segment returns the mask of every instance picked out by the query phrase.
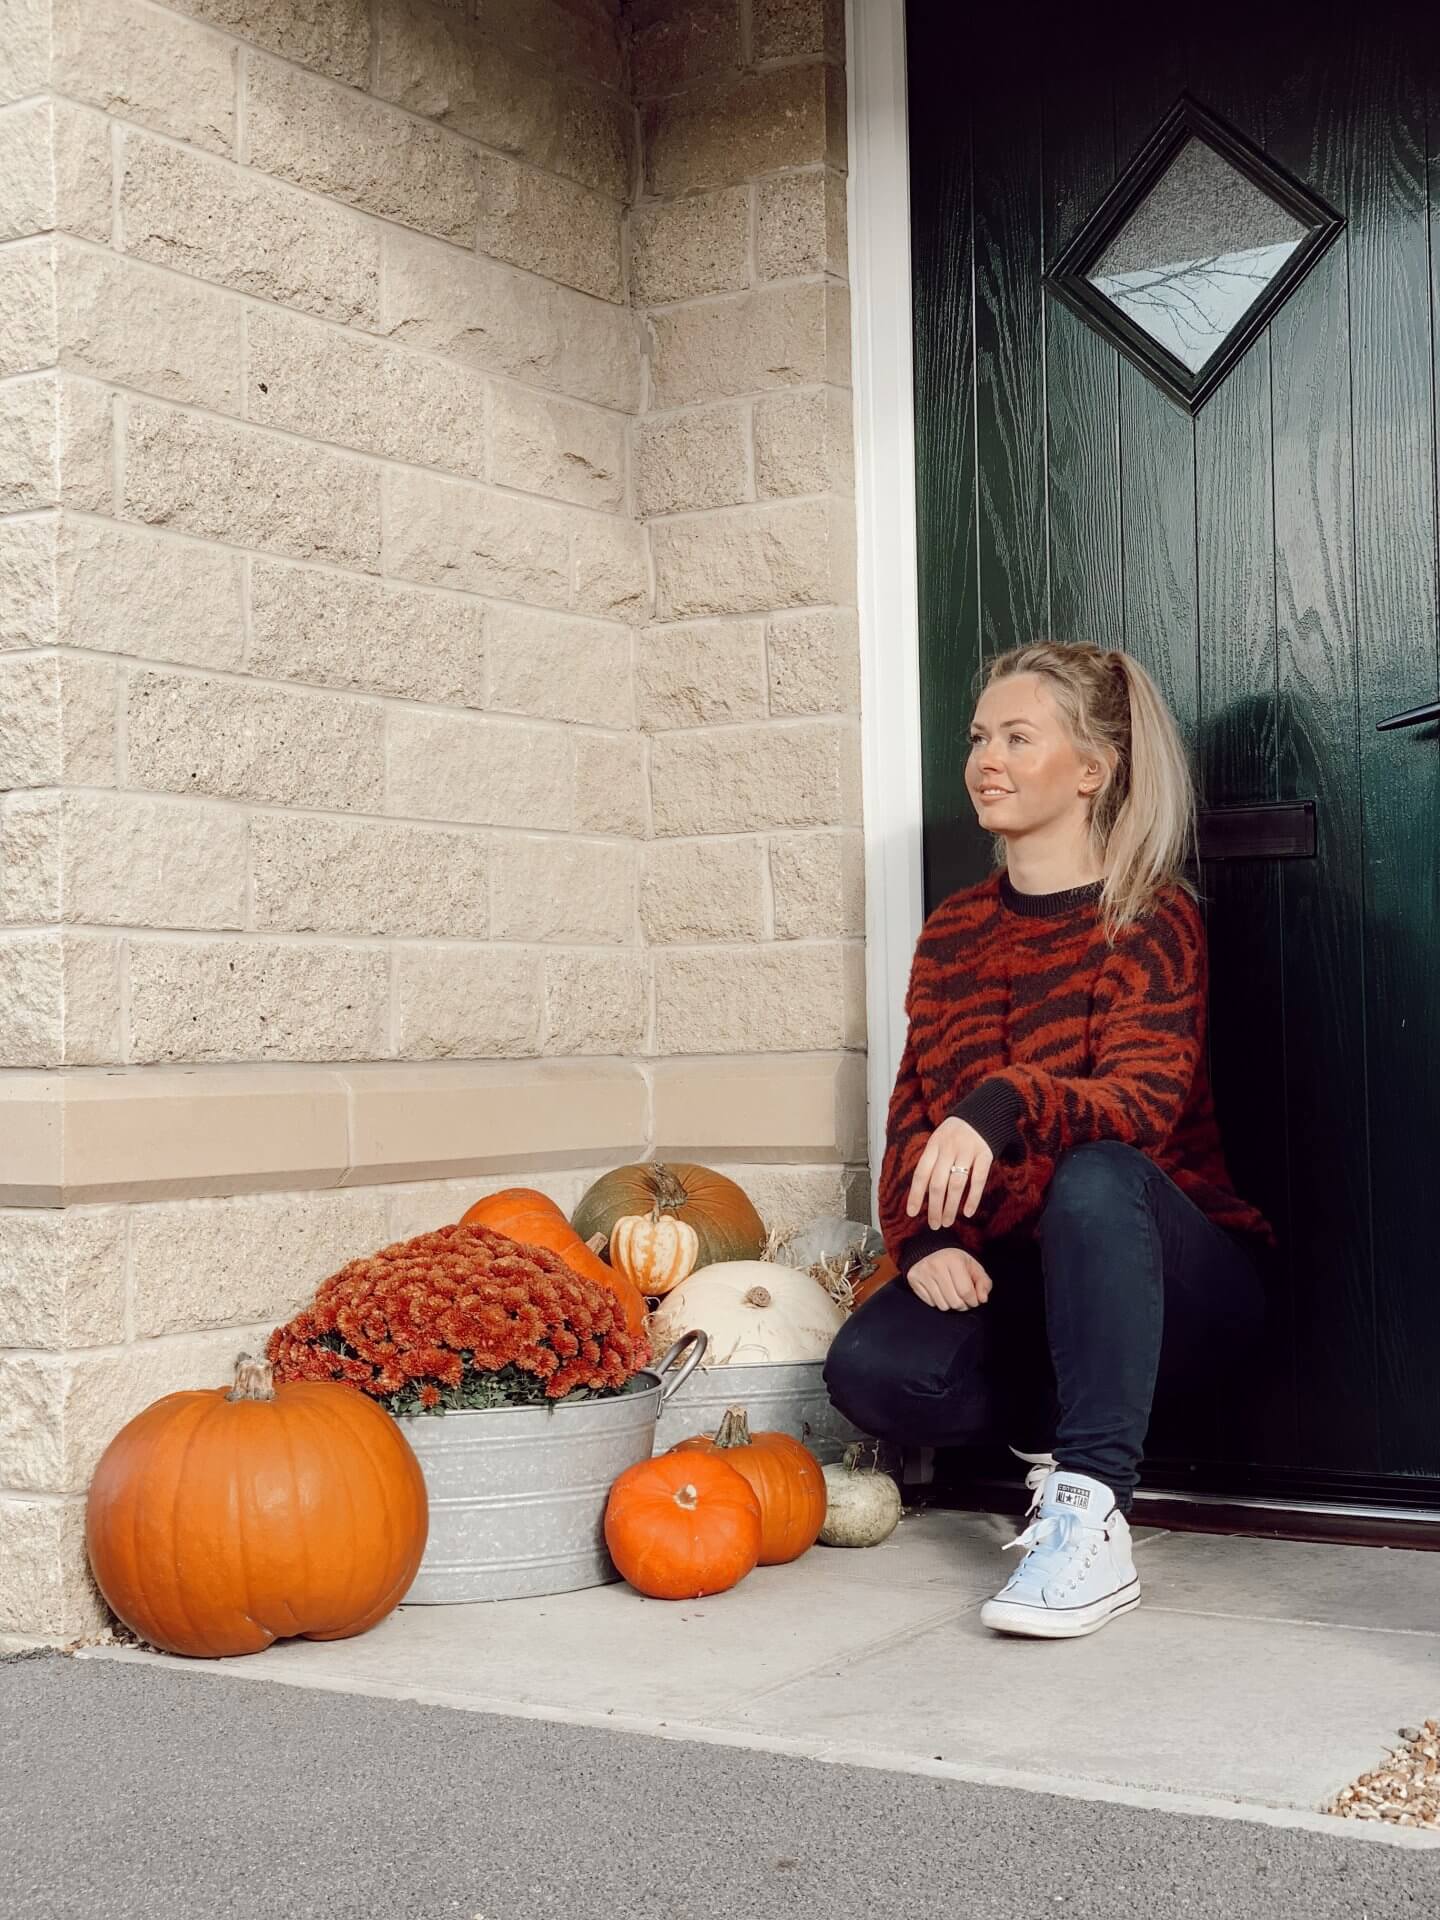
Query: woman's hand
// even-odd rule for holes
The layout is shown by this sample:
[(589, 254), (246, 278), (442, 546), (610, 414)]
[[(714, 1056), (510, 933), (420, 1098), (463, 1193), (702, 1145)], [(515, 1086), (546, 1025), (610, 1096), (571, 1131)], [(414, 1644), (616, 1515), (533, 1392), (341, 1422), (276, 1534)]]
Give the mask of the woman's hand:
[(982, 1305), (989, 1298), (992, 1283), (989, 1276), (976, 1258), (960, 1249), (940, 1249), (917, 1262), (906, 1277), (912, 1291), (926, 1303), (940, 1310), (965, 1310)]
[(967, 1218), (973, 1217), (979, 1205), (993, 1162), (993, 1153), (977, 1130), (967, 1122), (951, 1116), (930, 1134), (914, 1172), (905, 1210), (913, 1218), (928, 1201), (927, 1224), (933, 1229), (952, 1225), (962, 1210)]

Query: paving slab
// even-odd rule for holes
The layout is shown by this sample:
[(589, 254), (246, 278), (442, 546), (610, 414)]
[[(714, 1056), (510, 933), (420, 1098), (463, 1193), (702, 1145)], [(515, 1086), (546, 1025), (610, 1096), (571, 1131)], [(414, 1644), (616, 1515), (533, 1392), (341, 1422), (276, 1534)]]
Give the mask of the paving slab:
[[(910, 1516), (883, 1547), (857, 1552), (817, 1548), (789, 1567), (759, 1569), (731, 1593), (685, 1604), (648, 1601), (621, 1584), (536, 1600), (447, 1607), (404, 1607), (368, 1635), (336, 1643), (288, 1642), (242, 1660), (207, 1663), (206, 1671), (250, 1679), (690, 1738), (865, 1765), (1165, 1806), (1275, 1814), (1305, 1824), (1341, 1785), (1379, 1761), (1397, 1729), (1440, 1710), (1440, 1620), (1440, 1555), (1147, 1533), (1137, 1541), (1145, 1604), (1100, 1634), (1074, 1642), (1039, 1643), (993, 1635), (979, 1626), (978, 1607), (1010, 1567), (999, 1551), (1014, 1524), (996, 1516), (931, 1511)], [(101, 1648), (96, 1654), (155, 1663), (161, 1656)]]

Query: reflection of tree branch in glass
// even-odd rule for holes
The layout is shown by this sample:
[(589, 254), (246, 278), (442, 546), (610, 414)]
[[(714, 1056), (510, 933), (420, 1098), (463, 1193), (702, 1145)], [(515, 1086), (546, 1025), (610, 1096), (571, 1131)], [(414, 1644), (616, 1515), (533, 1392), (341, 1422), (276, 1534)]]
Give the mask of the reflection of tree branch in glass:
[(1297, 219), (1202, 139), (1191, 136), (1088, 274), (1090, 282), (1192, 372), (1202, 367), (1280, 269), (1308, 231)]
[(1286, 241), (1274, 246), (1112, 275), (1091, 274), (1092, 284), (1193, 372), (1202, 367), (1275, 275), (1299, 241)]

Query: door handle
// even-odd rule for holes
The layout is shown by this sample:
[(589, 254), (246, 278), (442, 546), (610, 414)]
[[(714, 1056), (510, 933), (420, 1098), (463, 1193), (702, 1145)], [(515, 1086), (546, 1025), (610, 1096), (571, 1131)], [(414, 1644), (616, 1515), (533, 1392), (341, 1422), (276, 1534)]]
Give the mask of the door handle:
[(1427, 705), (1393, 715), (1377, 723), (1377, 731), (1395, 730), (1440, 720), (1440, 700)]

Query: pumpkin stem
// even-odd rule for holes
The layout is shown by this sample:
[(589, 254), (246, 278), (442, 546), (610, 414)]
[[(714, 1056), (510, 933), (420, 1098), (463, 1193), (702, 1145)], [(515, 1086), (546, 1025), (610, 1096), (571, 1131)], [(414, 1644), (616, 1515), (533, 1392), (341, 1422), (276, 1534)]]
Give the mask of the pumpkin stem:
[(247, 1401), (269, 1401), (275, 1398), (273, 1370), (269, 1362), (260, 1356), (243, 1353), (237, 1357), (233, 1387), (226, 1397), (229, 1402)]
[(597, 1232), (589, 1237), (585, 1243), (591, 1252), (598, 1256), (603, 1253), (607, 1245), (607, 1239), (605, 1233)]
[(678, 1214), (689, 1202), (689, 1195), (683, 1183), (668, 1165), (661, 1163), (653, 1163), (649, 1182), (656, 1212), (665, 1211)]
[(768, 1308), (772, 1303), (773, 1296), (768, 1289), (761, 1285), (756, 1285), (748, 1290), (743, 1297), (742, 1304), (759, 1309)]
[(687, 1483), (676, 1491), (672, 1497), (676, 1505), (686, 1512), (692, 1512), (698, 1507), (698, 1491), (693, 1483)]
[(751, 1442), (746, 1408), (737, 1406), (729, 1408), (725, 1413), (715, 1436), (715, 1445), (721, 1449), (750, 1446)]

